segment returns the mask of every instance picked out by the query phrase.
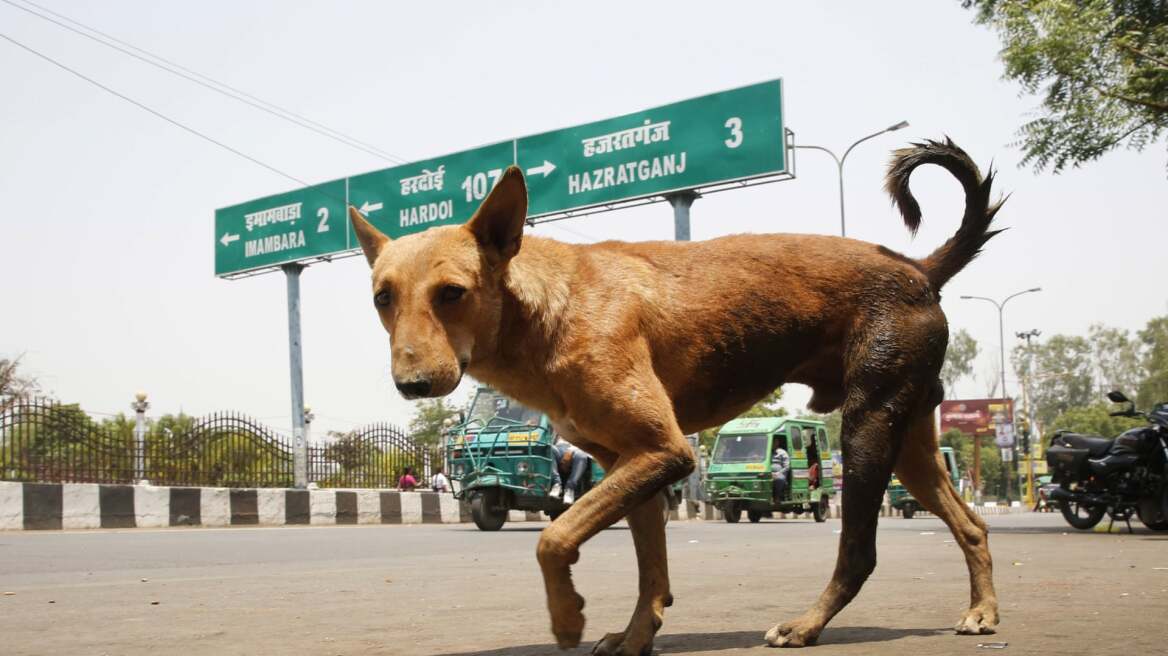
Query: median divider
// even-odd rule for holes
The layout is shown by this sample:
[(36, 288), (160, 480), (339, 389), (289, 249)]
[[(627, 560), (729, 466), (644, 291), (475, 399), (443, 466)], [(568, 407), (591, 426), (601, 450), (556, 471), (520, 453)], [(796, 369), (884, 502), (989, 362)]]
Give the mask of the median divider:
[[(0, 530), (66, 530), (109, 528), (134, 528), (314, 525), (399, 524), (454, 524), (472, 522), (469, 507), (452, 496), (429, 491), (403, 492), (397, 490), (175, 487), (142, 485), (68, 484), (0, 482)], [(541, 521), (546, 519), (541, 513), (511, 512), (511, 522)]]
[[(455, 524), (472, 522), (469, 505), (449, 495), (429, 491), (411, 492), (371, 489), (330, 489), (171, 487), (143, 485), (68, 484), (0, 482), (0, 530), (69, 530), (107, 528), (221, 527), (240, 526), (414, 524)], [(670, 513), (672, 521), (722, 520), (721, 513), (706, 502), (685, 501)], [(508, 522), (539, 522), (548, 519), (542, 513), (513, 510), (508, 513)], [(839, 518), (839, 506), (832, 504), (831, 518)]]

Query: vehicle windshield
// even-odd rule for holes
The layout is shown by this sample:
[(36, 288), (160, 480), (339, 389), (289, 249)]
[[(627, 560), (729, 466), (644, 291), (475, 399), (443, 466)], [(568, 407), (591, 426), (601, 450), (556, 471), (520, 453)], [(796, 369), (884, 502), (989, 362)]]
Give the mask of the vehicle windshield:
[(538, 426), (540, 422), (540, 413), (524, 406), (517, 402), (494, 390), (482, 390), (476, 396), (469, 413), (471, 421), (478, 420), (484, 424), (497, 416), (532, 426)]
[(713, 462), (718, 464), (737, 463), (753, 463), (767, 461), (767, 436), (763, 434), (749, 434), (747, 435), (726, 435), (720, 436), (713, 456)]

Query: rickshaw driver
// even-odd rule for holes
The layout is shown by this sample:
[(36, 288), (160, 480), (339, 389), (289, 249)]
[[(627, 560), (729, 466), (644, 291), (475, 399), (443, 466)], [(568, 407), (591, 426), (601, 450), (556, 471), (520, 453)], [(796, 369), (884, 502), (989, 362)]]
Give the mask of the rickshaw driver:
[(554, 469), (556, 475), (556, 479), (550, 492), (551, 496), (556, 497), (560, 495), (562, 478), (567, 473), (567, 480), (563, 487), (563, 503), (569, 506), (573, 504), (579, 489), (579, 485), (588, 469), (592, 457), (587, 453), (559, 437), (553, 446), (553, 452), (556, 462)]
[(780, 502), (784, 499), (786, 490), (788, 485), (788, 477), (790, 470), (790, 456), (783, 447), (782, 443), (776, 440), (774, 449), (771, 460), (772, 472), (772, 492), (776, 503)]

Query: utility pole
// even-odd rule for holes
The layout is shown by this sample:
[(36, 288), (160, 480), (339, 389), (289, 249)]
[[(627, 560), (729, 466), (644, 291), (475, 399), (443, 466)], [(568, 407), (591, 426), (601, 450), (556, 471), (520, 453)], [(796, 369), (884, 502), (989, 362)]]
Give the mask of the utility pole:
[(692, 191), (682, 191), (671, 194), (666, 197), (673, 208), (674, 215), (675, 241), (690, 241), (691, 236), (690, 221), (690, 208), (699, 195)]
[(838, 177), (840, 214), (841, 236), (846, 238), (846, 227), (844, 193), (844, 179), (843, 175), (844, 165), (848, 156), (855, 147), (868, 140), (886, 133), (902, 129), (909, 126), (908, 121), (901, 121), (884, 129), (861, 138), (851, 144), (845, 151), (842, 157), (825, 147), (813, 145), (796, 145), (795, 148), (819, 150), (830, 155), (837, 165)]
[(1034, 467), (1033, 463), (1034, 451), (1033, 438), (1036, 424), (1035, 424), (1031, 402), (1030, 383), (1033, 376), (1033, 361), (1032, 340), (1040, 336), (1041, 332), (1037, 328), (1033, 330), (1015, 333), (1017, 337), (1026, 341), (1027, 355), (1027, 367), (1022, 383), (1023, 403), (1026, 419), (1022, 430), (1024, 454), (1026, 459), (1027, 490), (1026, 495), (1028, 504), (1033, 503), (1035, 494), (1034, 483)]
[[(1001, 381), (1001, 398), (1005, 401), (1007, 406), (1012, 408), (1012, 404), (1006, 392), (1006, 376), (1004, 338), (1004, 313), (1005, 305), (1012, 299), (1021, 295), (1041, 291), (1041, 287), (1036, 287), (1014, 293), (1006, 297), (1001, 302), (988, 297), (968, 295), (959, 296), (964, 300), (982, 300), (992, 303), (998, 311), (999, 321), (999, 334)], [(1006, 499), (1008, 503), (1012, 494), (1012, 486), (1011, 481), (1013, 477), (1006, 474)], [(975, 473), (980, 477), (980, 458), (975, 457)], [(975, 454), (978, 453), (979, 445), (975, 439)], [(1004, 471), (1008, 471), (1008, 467), (1003, 467)]]
[(300, 311), (300, 273), (306, 267), (298, 263), (291, 263), (280, 266), (286, 275), (287, 291), (292, 420), (293, 424), (293, 478), (294, 486), (302, 489), (307, 487), (307, 453), (304, 404), (303, 369)]

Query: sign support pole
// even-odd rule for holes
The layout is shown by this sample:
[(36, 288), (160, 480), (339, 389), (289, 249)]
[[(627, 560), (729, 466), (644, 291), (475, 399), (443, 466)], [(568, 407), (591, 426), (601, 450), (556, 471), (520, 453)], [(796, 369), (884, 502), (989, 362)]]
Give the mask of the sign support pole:
[(698, 197), (696, 193), (692, 191), (683, 191), (668, 195), (667, 198), (673, 208), (674, 214), (675, 241), (690, 241), (690, 208), (693, 202)]
[(307, 485), (307, 461), (303, 377), (303, 368), (300, 313), (300, 274), (305, 266), (296, 262), (280, 266), (286, 274), (288, 317), (293, 441), (293, 465), (294, 487), (304, 489)]

